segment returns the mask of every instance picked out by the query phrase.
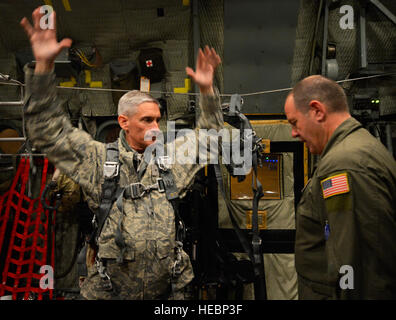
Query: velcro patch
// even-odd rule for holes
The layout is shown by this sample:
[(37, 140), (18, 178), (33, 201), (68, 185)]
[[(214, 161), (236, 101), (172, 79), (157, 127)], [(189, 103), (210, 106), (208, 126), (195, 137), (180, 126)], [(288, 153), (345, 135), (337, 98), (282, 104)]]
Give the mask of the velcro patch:
[(345, 193), (348, 193), (350, 190), (347, 173), (346, 172), (344, 173), (338, 174), (325, 179), (321, 181), (322, 190), (324, 199), (337, 195)]

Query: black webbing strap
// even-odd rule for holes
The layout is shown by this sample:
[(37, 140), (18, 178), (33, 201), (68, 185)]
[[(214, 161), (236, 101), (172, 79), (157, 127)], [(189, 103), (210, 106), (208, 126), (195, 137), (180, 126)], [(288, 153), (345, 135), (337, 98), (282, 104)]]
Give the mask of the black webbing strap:
[[(266, 286), (265, 279), (264, 264), (262, 248), (262, 240), (259, 234), (258, 219), (258, 205), (260, 198), (264, 195), (262, 185), (257, 177), (257, 152), (253, 152), (252, 157), (252, 165), (253, 169), (252, 180), (253, 200), (252, 207), (252, 239), (253, 257), (255, 281), (254, 280), (255, 294), (257, 300), (266, 300), (267, 298)], [(256, 187), (254, 186), (256, 181)]]
[[(257, 190), (253, 190), (254, 194), (252, 212), (252, 241), (250, 245), (246, 236), (240, 228), (232, 213), (233, 209), (230, 202), (226, 197), (222, 178), (220, 166), (216, 163), (214, 167), (219, 188), (226, 204), (228, 213), (234, 229), (240, 243), (245, 253), (247, 253), (253, 266), (255, 281), (254, 280), (255, 296), (255, 300), (263, 300), (267, 299), (265, 278), (264, 265), (262, 250), (262, 241), (259, 235), (258, 224), (258, 202), (261, 197), (259, 192)], [(257, 183), (262, 187), (261, 186), (260, 182)]]
[(222, 176), (220, 166), (219, 164), (215, 164), (214, 166), (216, 178), (218, 183), (218, 186), (222, 194), (222, 195), (227, 207), (229, 216), (235, 231), (242, 246), (244, 250), (248, 255), (252, 262), (254, 261), (253, 254), (252, 250), (247, 239), (240, 228), (235, 219), (232, 213), (233, 209), (230, 202), (227, 198), (225, 193)]
[(158, 165), (161, 178), (163, 179), (165, 191), (167, 199), (171, 204), (174, 210), (175, 215), (176, 231), (176, 241), (180, 241), (182, 244), (184, 240), (186, 235), (184, 223), (180, 215), (179, 210), (179, 195), (177, 187), (174, 178), (173, 174), (170, 168), (167, 168), (161, 164), (161, 157), (159, 157), (159, 165)]
[(117, 197), (118, 190), (119, 170), (119, 160), (118, 139), (114, 142), (106, 144), (106, 160), (104, 166), (104, 182), (102, 185), (102, 193), (101, 202), (95, 216), (97, 226), (90, 240), (97, 242), (109, 213), (114, 202)]
[(225, 194), (221, 173), (219, 165), (215, 165), (215, 169), (217, 181), (227, 207), (229, 215), (235, 231), (246, 253), (248, 254), (253, 266), (255, 278), (254, 284), (255, 290), (255, 298), (258, 300), (263, 300), (267, 299), (264, 265), (262, 250), (262, 240), (259, 235), (258, 218), (258, 204), (260, 199), (263, 195), (262, 185), (257, 177), (257, 172), (259, 148), (260, 139), (254, 134), (252, 126), (246, 116), (240, 112), (241, 107), (240, 102), (241, 100), (239, 95), (232, 95), (228, 114), (224, 114), (224, 119), (233, 126), (239, 128), (242, 136), (246, 139), (244, 130), (248, 129), (252, 130), (252, 165), (253, 169), (252, 182), (253, 197), (252, 210), (252, 241), (250, 246), (248, 241), (236, 222), (232, 214), (232, 208), (230, 203)]
[[(185, 229), (184, 224), (179, 214), (179, 197), (178, 192), (172, 171), (163, 164), (159, 161), (158, 166), (161, 178), (157, 180), (157, 184), (157, 189), (162, 189), (163, 186), (167, 199), (171, 203), (175, 213), (176, 229), (176, 241), (184, 242), (185, 236)], [(122, 224), (124, 212), (123, 199), (125, 197), (130, 197), (134, 199), (140, 198), (145, 192), (148, 192), (156, 188), (151, 188), (141, 189), (136, 187), (144, 186), (140, 183), (134, 183), (118, 191), (116, 199), (116, 205), (121, 214), (115, 233), (115, 242), (121, 251), (116, 261), (119, 263), (123, 263), (123, 256), (126, 249), (126, 244), (122, 234)], [(135, 193), (135, 187), (138, 189)], [(159, 157), (160, 161), (161, 157)]]
[(77, 259), (77, 272), (80, 277), (85, 277), (88, 275), (88, 271), (86, 262), (87, 250), (87, 244), (85, 244), (79, 253)]
[(172, 201), (175, 200), (179, 198), (178, 192), (172, 171), (170, 169), (166, 169), (166, 170), (159, 168), (161, 178), (163, 179), (166, 196), (168, 201)]
[(115, 242), (117, 246), (118, 246), (120, 250), (119, 254), (117, 258), (117, 263), (122, 264), (123, 262), (123, 257), (126, 250), (126, 244), (124, 238), (122, 234), (122, 224), (124, 213), (123, 199), (126, 188), (123, 188), (120, 193), (116, 200), (116, 204), (121, 214), (120, 217), (118, 221), (117, 228), (115, 232)]

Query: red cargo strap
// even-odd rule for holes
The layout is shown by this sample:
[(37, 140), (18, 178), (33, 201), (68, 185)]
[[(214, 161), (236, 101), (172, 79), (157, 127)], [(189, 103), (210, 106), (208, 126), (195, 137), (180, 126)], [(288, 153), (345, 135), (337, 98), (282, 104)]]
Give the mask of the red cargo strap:
[[(54, 232), (51, 233), (51, 239), (48, 239), (48, 223), (51, 212), (44, 210), (40, 202), (40, 198), (45, 186), (48, 166), (48, 159), (45, 158), (43, 167), (39, 198), (31, 199), (25, 195), (25, 191), (29, 178), (29, 170), (30, 166), (29, 159), (21, 158), (15, 178), (9, 191), (0, 197), (0, 253), (7, 251), (0, 286), (0, 296), (7, 295), (12, 295), (12, 300), (21, 299), (43, 299), (43, 293), (47, 293), (51, 300), (53, 296), (53, 289), (44, 287), (40, 289), (40, 280), (45, 275), (40, 272), (40, 267), (44, 265), (51, 265), (53, 271), (54, 265)], [(9, 239), (8, 247), (3, 247), (7, 226), (11, 231)], [(52, 241), (50, 261), (47, 256), (48, 252), (48, 241)], [(52, 225), (55, 225), (55, 217), (52, 217)]]

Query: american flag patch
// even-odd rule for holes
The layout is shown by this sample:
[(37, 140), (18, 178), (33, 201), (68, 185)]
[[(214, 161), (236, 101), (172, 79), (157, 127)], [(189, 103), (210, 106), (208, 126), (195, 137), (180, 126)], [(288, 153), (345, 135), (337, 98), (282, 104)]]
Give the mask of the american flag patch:
[(335, 195), (346, 193), (350, 191), (349, 187), (348, 178), (346, 173), (342, 173), (325, 179), (321, 181), (323, 195), (325, 199)]

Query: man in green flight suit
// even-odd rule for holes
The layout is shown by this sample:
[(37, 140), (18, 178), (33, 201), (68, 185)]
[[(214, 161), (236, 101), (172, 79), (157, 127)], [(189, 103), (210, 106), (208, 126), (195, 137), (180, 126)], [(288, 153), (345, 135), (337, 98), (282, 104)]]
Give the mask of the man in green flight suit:
[(292, 127), (292, 136), (300, 138), (312, 154), (320, 155), (312, 176), (305, 187), (297, 211), (295, 254), (296, 269), (298, 274), (298, 291), (300, 299), (396, 299), (396, 162), (388, 150), (350, 115), (346, 97), (343, 89), (335, 82), (324, 77), (316, 75), (301, 80), (293, 89), (288, 96), (285, 103), (285, 112), (288, 120)]
[[(98, 249), (96, 264), (97, 269), (90, 273), (81, 286), (81, 295), (87, 299), (184, 299), (183, 293), (186, 286), (193, 278), (193, 270), (188, 256), (175, 236), (175, 209), (167, 196), (166, 188), (171, 184), (180, 199), (184, 196), (193, 182), (194, 176), (204, 165), (197, 162), (185, 164), (167, 163), (167, 167), (161, 166), (152, 159), (147, 161), (145, 151), (147, 147), (153, 145), (154, 139), (146, 140), (149, 135), (155, 136), (159, 131), (158, 123), (161, 117), (158, 101), (149, 95), (136, 91), (127, 92), (120, 100), (118, 121), (122, 129), (117, 143), (119, 155), (119, 187), (123, 191), (111, 207), (109, 214), (97, 239)], [(55, 75), (53, 69), (55, 59), (62, 49), (71, 46), (71, 40), (67, 39), (57, 42), (55, 29), (41, 29), (40, 22), (42, 15), (38, 7), (33, 13), (33, 27), (25, 17), (21, 23), (30, 40), (36, 63), (34, 69), (26, 68), (26, 94), (27, 104), (25, 110), (26, 125), (29, 139), (36, 148), (47, 154), (48, 158), (59, 170), (81, 186), (85, 194), (88, 204), (93, 212), (98, 211), (103, 195), (102, 188), (106, 175), (103, 168), (107, 165), (105, 144), (96, 141), (87, 133), (72, 126), (69, 120), (62, 111), (56, 92)], [(212, 88), (215, 67), (220, 63), (220, 59), (214, 50), (206, 47), (204, 51), (200, 50), (197, 59), (196, 71), (186, 67), (186, 72), (198, 85), (201, 93), (199, 106), (201, 111), (197, 121), (196, 130), (200, 128), (219, 130), (224, 126), (219, 97)], [(165, 182), (160, 170), (164, 170), (173, 175), (173, 180)], [(175, 148), (185, 140), (176, 138)], [(136, 195), (134, 187), (139, 188), (140, 192)], [(161, 178), (165, 186), (160, 183)], [(200, 151), (204, 149), (196, 147)]]

